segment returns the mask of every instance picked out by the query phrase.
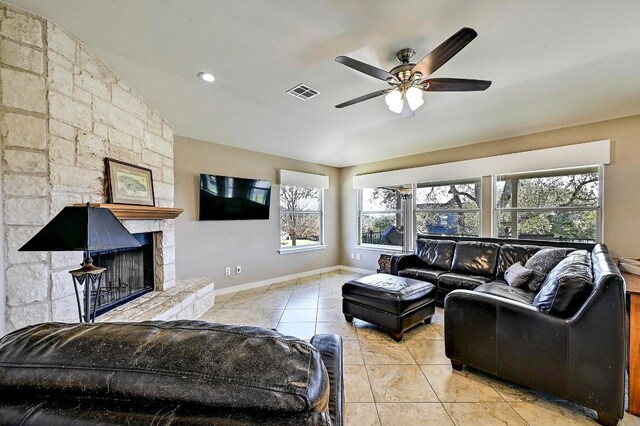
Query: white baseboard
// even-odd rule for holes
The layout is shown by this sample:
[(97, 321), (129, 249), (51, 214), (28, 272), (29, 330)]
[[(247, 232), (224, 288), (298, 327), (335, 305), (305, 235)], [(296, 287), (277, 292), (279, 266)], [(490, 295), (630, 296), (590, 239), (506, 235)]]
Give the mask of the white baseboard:
[(347, 266), (341, 265), (334, 266), (307, 271), (302, 273), (288, 275), (260, 281), (233, 286), (215, 290), (217, 296), (261, 287), (281, 282), (305, 277), (334, 271), (337, 270), (344, 270), (352, 272), (361, 273), (374, 274), (375, 271)]
[(353, 267), (349, 266), (341, 265), (337, 267), (337, 269), (341, 269), (352, 272), (370, 274), (376, 274), (376, 271), (367, 269)]
[(215, 290), (217, 295), (221, 295), (246, 290), (257, 288), (272, 284), (304, 277), (333, 271), (341, 268), (338, 266), (333, 266), (331, 267), (322, 268), (300, 273), (277, 277), (271, 279), (258, 281), (224, 288)]

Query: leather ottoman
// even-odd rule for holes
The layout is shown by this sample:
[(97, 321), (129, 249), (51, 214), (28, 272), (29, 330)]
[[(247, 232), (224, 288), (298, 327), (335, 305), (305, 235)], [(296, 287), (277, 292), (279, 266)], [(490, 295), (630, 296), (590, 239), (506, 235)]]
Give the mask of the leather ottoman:
[(389, 331), (393, 339), (397, 341), (402, 341), (404, 331), (422, 322), (429, 323), (435, 311), (435, 305), (436, 287), (430, 283), (409, 278), (385, 274), (376, 274), (349, 281), (342, 286), (343, 305), (343, 313), (347, 322), (352, 322), (354, 317), (371, 323)]

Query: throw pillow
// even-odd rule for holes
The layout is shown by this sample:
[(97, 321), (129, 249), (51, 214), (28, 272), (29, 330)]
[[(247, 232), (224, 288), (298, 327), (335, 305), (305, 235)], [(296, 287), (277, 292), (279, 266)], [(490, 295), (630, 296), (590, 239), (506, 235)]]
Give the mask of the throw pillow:
[(507, 283), (512, 287), (517, 288), (526, 287), (527, 283), (531, 278), (534, 272), (533, 270), (523, 267), (520, 262), (516, 262), (507, 269), (504, 274), (504, 278)]
[(566, 249), (562, 248), (549, 248), (545, 249), (542, 249), (537, 252), (526, 262), (525, 267), (534, 271), (531, 278), (528, 283), (529, 289), (536, 292), (539, 290), (548, 273), (565, 258), (566, 253)]
[(582, 305), (588, 296), (592, 288), (593, 276), (590, 255), (586, 250), (580, 250), (571, 253), (564, 259), (549, 273), (534, 300), (533, 305), (540, 310), (565, 318), (574, 315)]

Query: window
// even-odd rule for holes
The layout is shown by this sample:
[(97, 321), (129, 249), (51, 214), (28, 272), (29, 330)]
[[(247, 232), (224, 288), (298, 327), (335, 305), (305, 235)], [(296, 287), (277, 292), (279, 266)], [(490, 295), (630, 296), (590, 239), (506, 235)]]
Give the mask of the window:
[(601, 230), (600, 175), (598, 167), (568, 170), (561, 170), (522, 174), (497, 176), (495, 187), (495, 232), (498, 237), (503, 238), (536, 239), (561, 241), (594, 242), (600, 240)]
[(479, 236), (481, 219), (481, 180), (472, 181), (437, 183), (423, 183), (417, 185), (416, 194), (416, 231), (421, 234), (467, 236)]
[(312, 188), (290, 185), (281, 185), (280, 190), (280, 211), (281, 225), (280, 229), (281, 239), (281, 248), (285, 249), (302, 248), (311, 248), (314, 246), (321, 246), (323, 242), (323, 190), (319, 188)]
[(378, 188), (366, 188), (360, 190), (359, 227), (359, 236), (360, 244), (367, 244), (393, 246), (402, 246), (401, 213), (401, 202), (398, 190), (398, 187), (380, 187)]

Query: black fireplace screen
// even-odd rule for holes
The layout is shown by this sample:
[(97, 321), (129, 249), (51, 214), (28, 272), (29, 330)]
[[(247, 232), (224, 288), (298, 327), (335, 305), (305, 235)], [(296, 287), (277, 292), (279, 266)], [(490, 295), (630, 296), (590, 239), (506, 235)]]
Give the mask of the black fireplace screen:
[(143, 246), (140, 248), (91, 253), (94, 265), (107, 268), (99, 288), (93, 288), (91, 292), (91, 299), (97, 305), (96, 315), (100, 315), (147, 292), (152, 291), (154, 287), (153, 254), (153, 234), (133, 234)]

